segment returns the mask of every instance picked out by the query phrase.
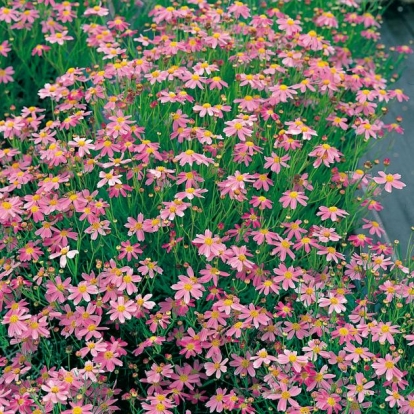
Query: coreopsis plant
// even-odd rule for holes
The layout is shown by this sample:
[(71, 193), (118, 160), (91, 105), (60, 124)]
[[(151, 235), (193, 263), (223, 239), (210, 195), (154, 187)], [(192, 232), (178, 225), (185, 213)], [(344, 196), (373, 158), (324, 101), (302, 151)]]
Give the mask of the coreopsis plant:
[[(337, 1), (330, 8), (322, 1), (245, 4), (237, 2), (211, 4), (201, 0), (153, 7), (150, 27), (129, 37), (128, 15), (108, 23), (108, 33), (93, 25), (85, 26), (86, 44), (101, 59), (86, 67), (73, 67), (38, 91), (53, 111), (50, 116), (39, 106), (28, 106), (0, 122), (5, 142), (0, 151), (0, 208), (1, 238), (0, 283), (1, 341), (0, 412), (86, 414), (121, 412), (160, 414), (232, 412), (245, 414), (272, 411), (293, 413), (414, 413), (413, 321), (414, 281), (410, 261), (403, 261), (396, 246), (389, 244), (375, 214), (382, 209), (381, 195), (403, 189), (405, 180), (388, 161), (359, 164), (369, 145), (392, 131), (403, 132), (398, 122), (386, 125), (382, 118), (386, 102), (408, 98), (390, 82), (401, 57), (388, 56), (378, 42), (379, 16), (350, 0)], [(53, 46), (74, 35), (63, 31), (47, 36)], [(85, 15), (105, 15), (101, 5), (85, 9)]]
[[(39, 104), (38, 90), (51, 80), (71, 67), (82, 67), (96, 64), (102, 60), (100, 53), (104, 50), (108, 57), (115, 57), (122, 54), (122, 49), (115, 45), (119, 36), (132, 37), (137, 33), (136, 29), (144, 24), (148, 19), (147, 13), (155, 4), (154, 0), (139, 1), (125, 1), (111, 0), (107, 2), (88, 2), (41, 0), (37, 2), (25, 1), (11, 1), (1, 0), (0, 5), (0, 91), (2, 98), (0, 105), (0, 117), (8, 112), (10, 107), (20, 109), (26, 106), (34, 106)], [(92, 34), (86, 43), (87, 32)], [(128, 14), (128, 23), (122, 16)]]

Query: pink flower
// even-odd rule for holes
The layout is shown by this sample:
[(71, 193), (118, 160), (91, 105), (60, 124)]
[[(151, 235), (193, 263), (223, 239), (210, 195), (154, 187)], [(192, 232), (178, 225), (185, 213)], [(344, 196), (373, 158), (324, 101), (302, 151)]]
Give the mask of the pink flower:
[(384, 358), (378, 358), (377, 362), (373, 363), (372, 366), (375, 370), (376, 375), (381, 376), (385, 374), (386, 380), (391, 381), (395, 376), (398, 380), (402, 378), (403, 374), (396, 366), (396, 364), (400, 359), (400, 357), (393, 358), (391, 355), (387, 354)]
[(345, 357), (345, 360), (350, 361), (351, 361), (355, 364), (359, 362), (361, 359), (368, 360), (372, 359), (375, 355), (373, 353), (369, 352), (369, 348), (358, 347), (354, 347), (356, 346), (351, 343), (349, 341), (344, 348), (344, 350), (350, 354)]
[(45, 45), (38, 45), (34, 47), (31, 53), (32, 56), (39, 55), (37, 56), (42, 56), (44, 51), (45, 52), (46, 52), (50, 50), (50, 47)]
[(97, 188), (100, 188), (107, 184), (110, 186), (114, 186), (117, 184), (122, 184), (122, 182), (119, 178), (123, 176), (121, 175), (114, 175), (114, 171), (113, 169), (106, 173), (103, 171), (99, 171), (99, 177), (102, 179), (97, 183)]
[(14, 80), (12, 76), (15, 73), (13, 68), (14, 67), (10, 66), (4, 69), (0, 68), (0, 83), (4, 83), (6, 84), (9, 82), (13, 82)]
[(344, 210), (340, 209), (335, 206), (328, 207), (322, 206), (320, 208), (319, 206), (319, 211), (316, 215), (321, 217), (321, 220), (325, 220), (330, 219), (333, 221), (337, 221), (339, 217), (344, 217), (349, 214)]
[(398, 179), (402, 178), (400, 174), (386, 174), (385, 172), (381, 171), (378, 173), (380, 177), (374, 177), (373, 179), (375, 183), (380, 184), (385, 184), (384, 188), (385, 190), (386, 191), (390, 193), (392, 190), (392, 188), (401, 189), (407, 186)]
[(385, 344), (383, 343), (387, 342), (392, 345), (394, 342), (393, 334), (397, 334), (400, 333), (400, 329), (396, 329), (400, 326), (396, 325), (391, 325), (391, 322), (384, 323), (382, 321), (377, 325), (372, 328), (372, 341), (374, 342), (379, 341), (380, 344)]
[(220, 378), (222, 373), (226, 373), (227, 372), (227, 368), (225, 364), (229, 361), (228, 360), (227, 358), (223, 360), (222, 361), (222, 357), (220, 354), (216, 354), (212, 356), (213, 361), (212, 363), (208, 362), (204, 364), (204, 367), (206, 371), (206, 376), (211, 376), (215, 374), (216, 378), (218, 379)]
[(295, 386), (288, 388), (288, 385), (284, 382), (279, 383), (280, 387), (277, 393), (267, 394), (265, 398), (275, 400), (273, 399), (279, 400), (276, 409), (280, 412), (286, 412), (287, 406), (287, 402), (293, 407), (299, 408), (299, 404), (292, 398), (300, 394), (301, 390), (299, 387)]
[(271, 209), (272, 207), (272, 201), (263, 196), (253, 196), (250, 202), (250, 205), (251, 203), (253, 207), (259, 207), (260, 210), (264, 210), (266, 208)]
[(332, 247), (320, 246), (318, 251), (317, 254), (320, 255), (326, 255), (326, 260), (329, 261), (335, 261), (337, 264), (339, 260), (345, 260), (345, 256), (341, 253), (337, 252), (335, 248)]
[(296, 286), (294, 282), (298, 282), (299, 278), (302, 274), (302, 270), (299, 268), (295, 269), (292, 265), (288, 269), (282, 262), (278, 268), (273, 269), (273, 271), (277, 276), (273, 280), (280, 285), (281, 282), (283, 290), (287, 290), (290, 288), (294, 289)]
[(143, 229), (143, 225), (144, 217), (142, 213), (139, 213), (137, 219), (134, 219), (128, 216), (127, 223), (124, 227), (128, 228), (128, 236), (136, 235), (138, 241), (142, 241), (141, 242), (145, 240), (145, 235)]
[(334, 312), (338, 313), (339, 314), (346, 310), (346, 307), (343, 305), (348, 302), (347, 301), (345, 297), (341, 296), (336, 296), (334, 293), (330, 292), (329, 293), (327, 298), (321, 298), (317, 301), (321, 307), (329, 307), (328, 309), (328, 313), (330, 314)]
[(65, 40), (71, 40), (75, 39), (71, 36), (69, 36), (67, 35), (68, 31), (67, 30), (60, 32), (56, 32), (50, 35), (46, 36), (45, 40), (46, 39), (49, 42), (53, 44), (56, 43), (60, 45), (63, 45)]
[(45, 391), (49, 394), (43, 397), (43, 401), (47, 403), (49, 401), (55, 404), (62, 403), (66, 403), (68, 397), (69, 391), (69, 387), (65, 384), (52, 380), (48, 380), (46, 385), (42, 385), (41, 389)]
[(289, 191), (291, 190), (284, 192), (282, 197), (278, 200), (282, 203), (283, 208), (287, 208), (296, 209), (298, 203), (304, 206), (308, 205), (307, 204), (306, 202), (308, 199), (308, 197), (304, 195), (304, 193), (300, 191)]
[(282, 354), (280, 354), (277, 358), (277, 362), (282, 365), (289, 364), (291, 365), (293, 369), (297, 372), (301, 372), (303, 367), (308, 363), (308, 358), (304, 356), (298, 356), (298, 353), (295, 351), (290, 351), (286, 349), (285, 349)]
[(198, 113), (200, 117), (205, 117), (206, 115), (213, 116), (215, 112), (214, 109), (214, 108), (211, 104), (207, 103), (206, 103), (202, 105), (198, 105), (198, 104), (193, 107), (194, 112)]
[(29, 329), (24, 321), (31, 318), (31, 315), (27, 314), (24, 309), (17, 309), (7, 313), (3, 318), (2, 325), (8, 325), (8, 335), (11, 337), (18, 337), (20, 336)]
[(251, 357), (249, 361), (254, 361), (253, 364), (253, 368), (258, 369), (256, 368), (260, 368), (262, 364), (264, 364), (269, 365), (272, 361), (275, 362), (277, 361), (277, 358), (271, 355), (269, 355), (267, 351), (263, 348), (256, 353), (256, 355)]
[(82, 402), (78, 402), (76, 403), (70, 402), (70, 406), (73, 408), (63, 411), (62, 410), (62, 414), (93, 414), (93, 410), (94, 408), (92, 404), (85, 404), (85, 406)]
[(110, 301), (110, 305), (112, 308), (108, 313), (109, 316), (112, 321), (119, 319), (120, 323), (125, 323), (126, 319), (130, 320), (135, 312), (137, 311), (137, 307), (134, 301), (130, 300), (125, 302), (125, 298), (122, 296), (118, 297), (117, 301)]
[(270, 168), (270, 170), (277, 173), (277, 174), (281, 172), (281, 167), (289, 167), (289, 166), (286, 161), (290, 160), (290, 155), (285, 155), (281, 157), (280, 157), (272, 151), (271, 156), (272, 157), (264, 157), (266, 161), (265, 165), (264, 163), (264, 168)]
[(77, 305), (80, 303), (82, 299), (87, 302), (90, 302), (91, 299), (90, 294), (99, 294), (97, 286), (93, 285), (86, 281), (85, 281), (78, 283), (78, 286), (74, 287), (72, 286), (68, 289), (71, 294), (69, 295), (68, 299), (73, 301), (74, 304)]
[(242, 309), (238, 319), (243, 319), (246, 325), (252, 323), (257, 330), (261, 325), (267, 326), (270, 320), (270, 319), (264, 311), (263, 309), (258, 309), (250, 302), (249, 306)]
[(385, 401), (389, 403), (390, 408), (393, 408), (396, 404), (398, 408), (399, 407), (400, 407), (402, 402), (405, 400), (403, 396), (399, 394), (398, 389), (394, 389), (392, 390), (386, 390), (386, 392), (388, 395), (389, 396), (385, 398)]
[(207, 229), (204, 234), (197, 234), (195, 239), (191, 242), (198, 247), (198, 253), (205, 256), (209, 260), (215, 257), (220, 255), (220, 252), (226, 250), (226, 246), (222, 243), (220, 238), (217, 236), (213, 236), (213, 233)]
[(292, 19), (292, 18), (287, 17), (285, 18), (280, 18), (275, 22), (279, 24), (278, 28), (285, 31), (287, 36), (291, 36), (301, 31), (302, 29), (300, 26), (300, 22), (301, 21)]
[(234, 120), (225, 122), (226, 126), (227, 124), (228, 126), (222, 130), (226, 134), (227, 138), (232, 136), (237, 135), (240, 140), (242, 141), (246, 141), (246, 137), (251, 137), (251, 136), (253, 132), (248, 126), (246, 122), (246, 121), (240, 119), (236, 119)]
[(226, 253), (231, 256), (228, 260), (228, 264), (233, 268), (237, 269), (240, 273), (243, 269), (243, 268), (252, 269), (255, 264), (246, 258), (254, 256), (247, 251), (247, 246), (236, 247), (238, 246), (231, 246), (230, 249), (226, 250)]
[(216, 411), (218, 412), (222, 412), (224, 408), (224, 403), (223, 401), (225, 396), (227, 392), (227, 389), (218, 388), (215, 395), (211, 397), (207, 403), (206, 402), (205, 406), (210, 409), (210, 413), (212, 413)]
[(72, 259), (80, 252), (77, 250), (70, 250), (68, 246), (63, 248), (59, 248), (61, 249), (57, 252), (49, 256), (50, 260), (55, 258), (60, 257), (60, 267), (62, 268), (66, 267), (67, 262), (67, 258)]
[(351, 385), (347, 386), (348, 391), (347, 396), (352, 397), (357, 396), (358, 402), (362, 403), (366, 395), (371, 396), (369, 395), (374, 395), (374, 391), (369, 391), (375, 384), (374, 380), (367, 382), (363, 374), (361, 373), (356, 373), (355, 376), (356, 385)]
[(178, 275), (179, 282), (171, 286), (172, 289), (177, 291), (174, 297), (176, 300), (182, 299), (186, 304), (190, 303), (191, 298), (200, 299), (202, 296), (205, 290), (204, 286), (199, 283), (197, 283), (197, 279), (194, 275), (193, 269), (189, 266), (187, 270), (188, 277), (183, 275)]
[(237, 356), (239, 355), (233, 354), (231, 355), (233, 359), (229, 364), (231, 366), (236, 368), (234, 372), (236, 376), (237, 375), (242, 375), (240, 376), (248, 375), (253, 378), (254, 376), (255, 378), (255, 370), (251, 361), (251, 354), (247, 351), (245, 357)]
[(315, 398), (316, 403), (316, 407), (327, 412), (327, 414), (332, 414), (333, 412), (338, 413), (342, 407), (340, 403), (342, 398), (337, 394), (334, 393), (330, 394), (324, 389), (319, 391)]

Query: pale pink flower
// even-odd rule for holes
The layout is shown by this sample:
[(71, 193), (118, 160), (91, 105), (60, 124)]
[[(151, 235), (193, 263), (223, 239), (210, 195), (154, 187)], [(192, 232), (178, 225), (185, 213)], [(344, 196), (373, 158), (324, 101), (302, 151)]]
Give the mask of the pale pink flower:
[(53, 44), (56, 43), (60, 45), (63, 45), (65, 41), (74, 39), (73, 37), (68, 35), (68, 31), (67, 30), (60, 32), (56, 32), (49, 35), (44, 38), (49, 42)]
[(0, 68), (0, 83), (4, 83), (6, 84), (10, 82), (13, 82), (14, 80), (12, 76), (15, 72), (12, 66), (9, 66), (4, 69)]
[(199, 300), (202, 296), (205, 290), (204, 286), (200, 284), (195, 276), (192, 268), (188, 266), (187, 271), (188, 276), (180, 275), (178, 276), (179, 282), (171, 286), (172, 289), (177, 291), (174, 297), (177, 300), (182, 299), (186, 304), (190, 303), (192, 297)]
[(319, 306), (324, 307), (329, 307), (328, 309), (328, 313), (330, 314), (334, 312), (338, 313), (339, 314), (345, 311), (346, 309), (347, 308), (343, 305), (348, 302), (347, 301), (345, 297), (341, 296), (338, 296), (331, 292), (329, 292), (328, 297), (323, 297), (318, 300)]
[(289, 191), (291, 190), (284, 192), (282, 197), (278, 200), (282, 203), (283, 208), (287, 208), (296, 209), (298, 203), (304, 206), (308, 205), (307, 204), (308, 197), (304, 195), (304, 192), (298, 191)]
[(348, 385), (346, 388), (349, 390), (347, 394), (348, 397), (352, 397), (356, 396), (359, 402), (362, 403), (367, 395), (369, 396), (374, 395), (374, 391), (369, 390), (375, 385), (375, 381), (371, 381), (367, 382), (363, 374), (361, 373), (356, 373), (355, 376), (356, 385)]
[(258, 369), (256, 368), (260, 368), (263, 364), (269, 365), (272, 361), (275, 362), (277, 361), (277, 358), (271, 355), (269, 355), (267, 351), (263, 348), (257, 352), (256, 355), (251, 357), (249, 361), (254, 361), (253, 364), (253, 368)]
[(66, 267), (67, 262), (67, 258), (72, 259), (80, 252), (77, 250), (70, 250), (68, 246), (63, 248), (59, 248), (61, 249), (57, 252), (49, 256), (50, 260), (55, 258), (60, 257), (60, 267), (62, 268)]
[(228, 358), (227, 358), (223, 360), (221, 354), (215, 354), (212, 356), (213, 362), (208, 362), (204, 364), (204, 367), (206, 371), (206, 376), (211, 376), (215, 374), (215, 376), (218, 380), (221, 377), (222, 373), (226, 373), (227, 371), (226, 363), (228, 362)]
[(380, 376), (385, 375), (387, 381), (391, 381), (395, 377), (400, 379), (403, 377), (403, 373), (395, 366), (400, 359), (400, 357), (393, 358), (390, 354), (386, 354), (385, 358), (378, 358), (377, 362), (373, 363), (372, 366), (375, 370), (376, 375)]
[(344, 217), (349, 214), (344, 210), (340, 209), (335, 206), (328, 207), (324, 206), (320, 206), (322, 207), (319, 207), (319, 211), (316, 215), (321, 217), (321, 220), (325, 220), (329, 219), (333, 221), (337, 221), (339, 217)]
[(384, 188), (385, 190), (386, 191), (390, 193), (392, 190), (392, 188), (401, 189), (403, 188), (407, 185), (400, 181), (401, 175), (399, 174), (386, 174), (385, 172), (381, 171), (378, 173), (380, 177), (374, 177), (373, 179), (375, 183), (380, 184), (385, 184)]
[(282, 365), (289, 364), (291, 365), (293, 369), (297, 372), (301, 372), (302, 368), (308, 363), (308, 358), (305, 356), (298, 356), (296, 351), (290, 351), (286, 349), (283, 352), (283, 354), (279, 354), (277, 358), (277, 362)]
[(137, 306), (135, 302), (131, 300), (125, 301), (125, 297), (121, 296), (115, 301), (110, 301), (110, 306), (112, 307), (108, 312), (112, 321), (117, 320), (121, 323), (125, 323), (126, 320), (130, 320), (135, 312), (137, 311)]

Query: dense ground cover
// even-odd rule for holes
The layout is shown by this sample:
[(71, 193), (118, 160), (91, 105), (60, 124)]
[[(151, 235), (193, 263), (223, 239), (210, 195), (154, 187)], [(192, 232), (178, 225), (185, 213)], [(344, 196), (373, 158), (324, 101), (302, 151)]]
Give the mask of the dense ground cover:
[[(295, 413), (414, 413), (413, 318), (414, 283), (411, 263), (401, 260), (397, 247), (383, 242), (383, 230), (370, 213), (381, 210), (381, 197), (406, 186), (397, 171), (387, 160), (358, 163), (373, 140), (385, 139), (389, 131), (403, 132), (398, 122), (386, 125), (382, 120), (388, 101), (408, 99), (401, 90), (391, 87), (398, 65), (410, 48), (398, 46), (392, 56), (379, 44), (379, 5), (359, 6), (351, 0), (265, 3), (224, 2), (215, 4), (196, 0), (151, 8), (151, 22), (135, 32), (137, 4), (17, 4), (0, 9), (0, 18), (16, 38), (16, 56), (42, 42), (37, 38), (25, 49), (31, 31), (40, 36), (42, 25), (33, 24), (25, 30), (14, 27), (28, 9), (52, 14), (53, 25), (77, 10), (67, 29), (46, 30), (42, 36), (52, 49), (42, 51), (45, 61), (36, 63), (26, 56), (19, 57), (26, 65), (59, 72), (57, 79), (46, 83), (46, 75), (15, 65), (14, 83), (7, 84), (11, 104), (24, 107), (6, 114), (0, 125), (4, 138), (0, 152), (0, 206), (1, 242), (0, 277), (1, 343), (0, 412), (85, 414), (117, 411), (150, 414), (226, 412), (249, 413), (271, 411)], [(32, 107), (20, 90), (30, 78), (36, 79), (42, 103)]]

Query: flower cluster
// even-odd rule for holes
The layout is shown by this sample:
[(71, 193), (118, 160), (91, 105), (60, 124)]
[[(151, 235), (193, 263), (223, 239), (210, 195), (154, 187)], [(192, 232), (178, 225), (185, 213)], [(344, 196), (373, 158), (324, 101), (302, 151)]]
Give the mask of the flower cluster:
[[(401, 260), (395, 245), (388, 244), (374, 213), (382, 209), (381, 196), (404, 188), (403, 178), (384, 162), (384, 170), (373, 169), (370, 162), (357, 166), (368, 146), (391, 131), (403, 132), (398, 123), (388, 125), (382, 120), (383, 106), (393, 99), (406, 100), (403, 91), (389, 87), (388, 56), (377, 44), (380, 17), (361, 10), (354, 0), (339, 0), (330, 12), (322, 0), (253, 6), (236, 1), (226, 5), (190, 0), (183, 5), (155, 6), (148, 30), (132, 36), (126, 17), (108, 22), (109, 31), (96, 23), (84, 27), (87, 45), (102, 56), (98, 65), (71, 68), (38, 92), (53, 108), (53, 114), (33, 105), (0, 121), (5, 143), (0, 149), (0, 250), (0, 330), (2, 341), (0, 361), (0, 413), (27, 413), (102, 414), (118, 410), (153, 414), (230, 412), (248, 414), (272, 410), (294, 414), (384, 412), (414, 414), (413, 326), (414, 272), (409, 262)], [(71, 36), (65, 29), (48, 34), (47, 42), (61, 44)], [(101, 5), (85, 9), (85, 16), (105, 17), (109, 11)], [(70, 4), (53, 9), (71, 20)], [(345, 24), (356, 25), (351, 34), (341, 31)], [(20, 17), (16, 7), (8, 15)]]

